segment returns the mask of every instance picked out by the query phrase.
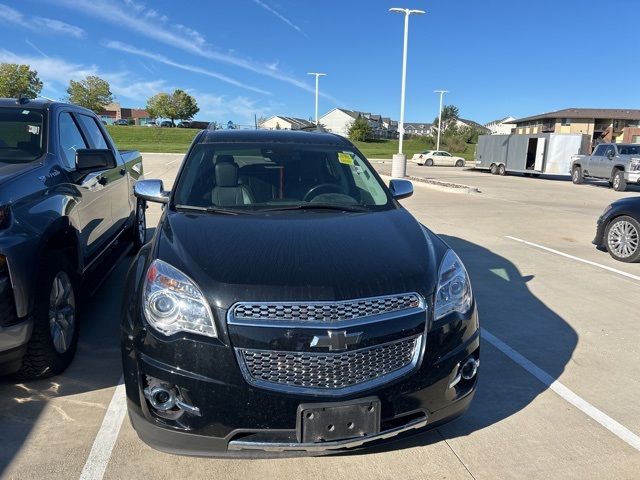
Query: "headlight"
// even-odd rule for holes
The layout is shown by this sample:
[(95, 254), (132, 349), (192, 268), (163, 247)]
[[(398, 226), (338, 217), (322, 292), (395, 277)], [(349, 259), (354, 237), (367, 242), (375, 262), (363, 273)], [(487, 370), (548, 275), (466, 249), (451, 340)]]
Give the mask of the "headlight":
[(189, 332), (217, 338), (217, 333), (211, 310), (207, 301), (199, 288), (193, 281), (180, 271), (163, 261), (155, 259), (147, 270), (144, 287), (143, 302), (145, 316), (149, 324), (155, 329), (161, 333), (168, 336), (180, 331)]
[(442, 261), (439, 270), (439, 276), (438, 285), (436, 290), (434, 311), (436, 320), (439, 319), (452, 312), (467, 313), (471, 307), (473, 298), (472, 291), (468, 275), (464, 266), (458, 256), (451, 250), (449, 250)]

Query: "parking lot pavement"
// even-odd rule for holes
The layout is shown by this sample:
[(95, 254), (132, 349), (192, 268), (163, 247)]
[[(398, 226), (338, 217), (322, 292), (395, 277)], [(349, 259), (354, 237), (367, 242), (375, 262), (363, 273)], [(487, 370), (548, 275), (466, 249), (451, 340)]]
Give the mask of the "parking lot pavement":
[[(637, 326), (640, 265), (619, 264), (590, 244), (598, 215), (609, 202), (625, 195), (597, 185), (576, 186), (567, 181), (495, 176), (461, 169), (409, 167), (412, 175), (428, 170), (430, 176), (479, 187), (482, 193), (473, 195), (443, 192), (416, 183), (414, 196), (402, 202), (422, 223), (439, 234), (460, 254), (470, 272), (484, 334), (479, 389), (468, 414), (452, 423), (365, 454), (355, 452), (332, 457), (260, 460), (214, 460), (173, 456), (154, 451), (139, 440), (126, 418), (111, 437), (101, 426), (120, 377), (118, 338), (119, 305), (128, 258), (122, 262), (95, 296), (86, 302), (78, 356), (67, 373), (54, 379), (17, 385), (6, 379), (0, 382), (0, 475), (9, 478), (79, 478), (89, 459), (104, 478), (280, 478), (436, 478), (463, 479), (526, 478), (633, 479), (640, 468), (640, 417), (636, 400), (640, 395), (640, 334)], [(162, 178), (169, 189), (182, 156), (155, 154), (144, 156), (146, 178)], [(149, 209), (148, 226), (152, 228), (162, 212), (157, 205)], [(376, 165), (384, 173), (386, 164)]]

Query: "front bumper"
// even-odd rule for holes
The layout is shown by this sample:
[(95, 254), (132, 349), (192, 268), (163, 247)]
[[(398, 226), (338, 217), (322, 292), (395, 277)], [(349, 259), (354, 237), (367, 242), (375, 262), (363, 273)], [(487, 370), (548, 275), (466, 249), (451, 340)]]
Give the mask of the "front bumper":
[(27, 345), (32, 333), (33, 323), (31, 319), (27, 319), (6, 327), (0, 327), (0, 376), (7, 375), (15, 372), (20, 368), (24, 354), (26, 353)]
[[(130, 419), (140, 438), (152, 447), (165, 452), (201, 456), (269, 456), (276, 453), (319, 454), (369, 446), (443, 423), (463, 414), (469, 406), (476, 389), (477, 377), (452, 386), (460, 363), (472, 354), (479, 359), (479, 334), (477, 315), (474, 310), (467, 319), (461, 319), (432, 329), (427, 336), (423, 360), (417, 369), (400, 378), (364, 391), (339, 397), (272, 391), (250, 385), (244, 380), (232, 348), (221, 344), (217, 349), (215, 372), (202, 370), (196, 361), (184, 362), (184, 353), (173, 350), (172, 358), (151, 357), (148, 353), (162, 351), (157, 348), (145, 348), (158, 339), (147, 334), (139, 340), (123, 331), (123, 361)], [(296, 422), (298, 406), (311, 402), (347, 402), (370, 396), (378, 397), (381, 406), (380, 431), (369, 436), (319, 443), (301, 443)], [(184, 412), (178, 419), (164, 418), (155, 411), (143, 394), (149, 376), (178, 387), (190, 404), (200, 409), (200, 416)], [(194, 344), (192, 348), (204, 355), (206, 349)]]
[(633, 171), (626, 171), (625, 174), (625, 178), (628, 184), (629, 183), (635, 183), (640, 184), (640, 171), (635, 170)]

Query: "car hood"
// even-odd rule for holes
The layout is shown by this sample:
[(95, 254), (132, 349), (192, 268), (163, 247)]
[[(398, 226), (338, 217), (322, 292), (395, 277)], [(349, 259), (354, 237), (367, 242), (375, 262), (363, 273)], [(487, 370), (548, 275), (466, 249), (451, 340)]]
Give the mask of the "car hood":
[(17, 163), (10, 163), (4, 162), (0, 158), (0, 184), (5, 182), (24, 172), (38, 167), (39, 165), (38, 161)]
[(447, 247), (439, 238), (425, 229), (405, 210), (401, 208), (380, 212), (356, 213), (317, 211), (278, 212), (253, 215), (194, 214), (168, 211), (161, 222), (157, 243), (157, 257), (175, 266), (193, 279), (216, 306), (226, 308), (237, 301), (254, 301), (339, 300), (409, 292), (417, 292), (426, 296), (435, 290), (439, 263)]

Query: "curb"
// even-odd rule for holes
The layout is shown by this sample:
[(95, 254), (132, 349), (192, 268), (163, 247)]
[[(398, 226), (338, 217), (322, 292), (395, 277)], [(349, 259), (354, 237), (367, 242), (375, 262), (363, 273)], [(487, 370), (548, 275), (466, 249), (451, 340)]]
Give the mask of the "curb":
[[(483, 193), (478, 187), (470, 186), (462, 184), (441, 181), (430, 178), (419, 177), (408, 175), (403, 178), (409, 180), (410, 180), (431, 188), (452, 193), (477, 194)], [(385, 177), (389, 179), (394, 178), (389, 175), (384, 174), (380, 174), (380, 176)]]

